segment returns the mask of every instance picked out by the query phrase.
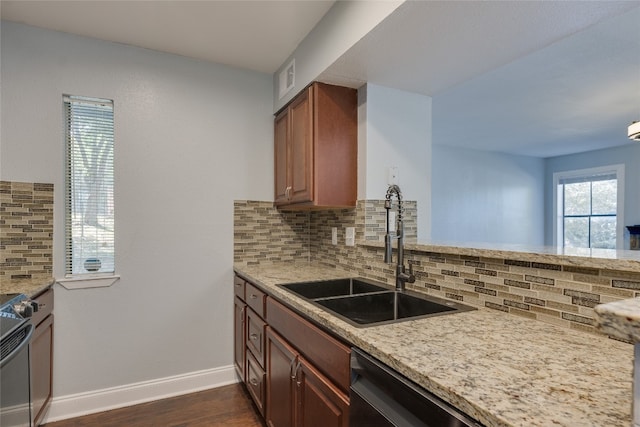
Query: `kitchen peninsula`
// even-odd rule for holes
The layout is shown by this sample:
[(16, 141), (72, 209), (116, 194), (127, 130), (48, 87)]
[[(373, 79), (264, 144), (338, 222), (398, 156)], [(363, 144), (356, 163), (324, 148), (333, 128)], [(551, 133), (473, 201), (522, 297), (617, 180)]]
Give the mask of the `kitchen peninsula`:
[(360, 348), (487, 426), (604, 426), (628, 426), (631, 418), (631, 372), (633, 353), (630, 345), (603, 337), (594, 336), (484, 308), (476, 311), (367, 328), (356, 328), (277, 286), (283, 283), (350, 276), (348, 272), (312, 264), (274, 264), (235, 267), (238, 274), (343, 339)]
[[(631, 419), (633, 345), (606, 337), (596, 330), (594, 308), (597, 304), (632, 298), (640, 287), (640, 258), (632, 251), (591, 254), (577, 253), (556, 254), (550, 248), (486, 248), (409, 243), (405, 245), (407, 259), (413, 263), (416, 283), (406, 286), (411, 290), (453, 300), (479, 308), (474, 311), (359, 329), (279, 287), (283, 283), (358, 276), (394, 285), (394, 267), (383, 263), (383, 245), (379, 227), (373, 226), (381, 213), (381, 202), (360, 200), (355, 210), (300, 213), (276, 212), (268, 202), (235, 201), (235, 270), (237, 274), (345, 341), (364, 350), (389, 366), (487, 426), (629, 426)], [(331, 226), (356, 228), (357, 244), (353, 247), (331, 244)], [(266, 236), (252, 231), (266, 216), (273, 232)], [(293, 228), (290, 223), (303, 224), (308, 221), (309, 226)]]

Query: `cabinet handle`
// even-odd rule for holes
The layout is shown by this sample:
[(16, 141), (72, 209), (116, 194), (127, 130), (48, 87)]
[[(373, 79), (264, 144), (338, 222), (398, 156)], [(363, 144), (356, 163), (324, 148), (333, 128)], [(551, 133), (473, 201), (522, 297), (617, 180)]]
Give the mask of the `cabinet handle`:
[(297, 387), (300, 387), (302, 382), (300, 377), (299, 375), (301, 368), (301, 361), (299, 360), (297, 364), (295, 373), (296, 383)]
[(253, 386), (257, 386), (258, 384), (258, 383), (257, 379), (253, 378), (250, 378), (250, 382)]
[(250, 297), (250, 299), (257, 299), (257, 295), (253, 294), (251, 294)]
[(250, 338), (253, 340), (258, 340), (258, 335), (254, 333), (252, 333), (251, 335), (250, 333)]
[(290, 376), (291, 380), (295, 380), (296, 379), (297, 371), (297, 367), (296, 363), (297, 361), (297, 357), (293, 359), (292, 359), (290, 363)]

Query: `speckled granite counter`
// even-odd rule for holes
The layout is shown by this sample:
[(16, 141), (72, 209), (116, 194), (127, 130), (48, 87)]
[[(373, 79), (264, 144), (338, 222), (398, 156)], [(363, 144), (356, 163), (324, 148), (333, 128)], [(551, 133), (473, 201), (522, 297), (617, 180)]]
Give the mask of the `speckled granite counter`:
[(54, 278), (35, 278), (31, 279), (3, 279), (0, 283), (0, 294), (25, 294), (28, 296), (34, 296), (51, 286), (54, 282)]
[[(593, 249), (589, 248), (561, 248), (549, 246), (539, 246), (471, 243), (437, 243), (432, 243), (405, 244), (405, 249), (422, 252), (435, 252), (469, 256), (491, 257), (535, 262), (572, 265), (570, 266), (603, 269), (614, 269), (635, 272), (640, 272), (640, 251), (634, 250)], [(383, 242), (358, 242), (366, 246), (385, 247)]]
[(621, 339), (633, 342), (640, 342), (640, 298), (633, 298), (599, 305), (595, 307), (596, 319), (596, 327), (605, 334)]
[(366, 328), (356, 328), (277, 286), (282, 283), (348, 277), (349, 273), (330, 268), (304, 264), (272, 264), (257, 266), (236, 266), (235, 270), (240, 274), (341, 337), (366, 351), (481, 422), (487, 426), (608, 426), (630, 426), (631, 420), (633, 346), (606, 338), (572, 331), (544, 323), (485, 309), (475, 311)]

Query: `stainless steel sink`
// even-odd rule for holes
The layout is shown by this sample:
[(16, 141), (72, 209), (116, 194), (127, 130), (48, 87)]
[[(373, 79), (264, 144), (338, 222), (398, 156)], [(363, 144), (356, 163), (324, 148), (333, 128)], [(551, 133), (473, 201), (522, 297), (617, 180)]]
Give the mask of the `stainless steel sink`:
[(313, 300), (322, 298), (346, 296), (374, 292), (386, 291), (389, 289), (381, 285), (374, 284), (370, 282), (355, 278), (348, 278), (346, 279), (329, 280), (314, 282), (306, 282), (280, 285), (284, 288), (302, 297)]
[(406, 320), (451, 314), (473, 310), (474, 308), (452, 301), (408, 291), (402, 292), (393, 291), (387, 286), (360, 279), (343, 279), (315, 282), (296, 283), (280, 286), (331, 312), (354, 326), (361, 327), (400, 322)]

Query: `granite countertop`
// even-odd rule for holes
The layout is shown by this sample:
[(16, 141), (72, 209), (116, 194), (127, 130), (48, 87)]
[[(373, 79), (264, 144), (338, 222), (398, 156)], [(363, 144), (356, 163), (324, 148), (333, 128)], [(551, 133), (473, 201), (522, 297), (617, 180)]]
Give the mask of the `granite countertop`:
[(640, 342), (640, 298), (633, 298), (599, 305), (595, 307), (596, 319), (596, 327), (605, 334), (621, 339), (636, 343)]
[[(560, 248), (553, 246), (538, 246), (488, 243), (484, 244), (475, 242), (463, 243), (431, 242), (425, 243), (405, 242), (405, 249), (420, 252), (434, 252), (470, 256), (490, 257), (555, 264), (562, 264), (583, 267), (603, 269), (613, 269), (636, 272), (640, 272), (640, 251), (634, 250), (599, 249), (587, 248)], [(375, 241), (362, 241), (357, 243), (363, 246), (384, 247), (384, 243)]]
[(483, 308), (474, 311), (358, 329), (277, 286), (282, 283), (348, 277), (348, 272), (315, 265), (292, 263), (234, 267), (238, 273), (341, 337), (359, 347), (487, 426), (608, 426), (631, 426), (633, 346), (613, 340)]
[(51, 277), (37, 277), (39, 278), (17, 279), (3, 279), (0, 283), (0, 294), (24, 294), (30, 297), (35, 296), (52, 285), (56, 281)]

